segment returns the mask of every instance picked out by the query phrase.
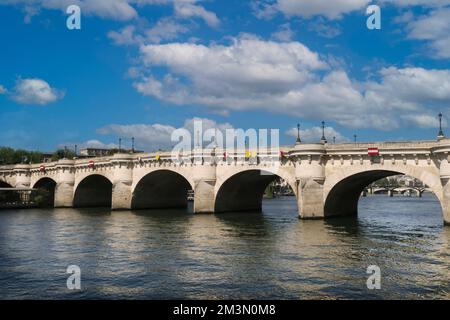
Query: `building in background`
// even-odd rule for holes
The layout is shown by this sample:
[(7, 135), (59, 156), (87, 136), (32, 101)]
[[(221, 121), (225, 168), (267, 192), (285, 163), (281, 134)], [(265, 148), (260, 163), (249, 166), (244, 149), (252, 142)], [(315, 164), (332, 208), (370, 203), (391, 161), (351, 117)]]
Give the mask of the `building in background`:
[(112, 150), (111, 149), (97, 148), (81, 148), (79, 154), (80, 156), (93, 157), (98, 157), (110, 155)]
[[(81, 158), (86, 157), (97, 157), (108, 156), (119, 152), (119, 150), (117, 149), (94, 148), (81, 148), (77, 157)], [(120, 152), (123, 153), (142, 153), (144, 152), (139, 150), (125, 149), (121, 149)]]

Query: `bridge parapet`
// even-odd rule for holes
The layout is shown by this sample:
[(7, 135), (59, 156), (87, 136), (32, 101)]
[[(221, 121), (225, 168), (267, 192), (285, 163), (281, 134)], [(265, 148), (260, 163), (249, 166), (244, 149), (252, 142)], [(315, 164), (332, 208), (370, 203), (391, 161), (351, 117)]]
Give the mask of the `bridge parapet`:
[(381, 142), (362, 142), (352, 143), (330, 144), (326, 144), (326, 150), (353, 150), (355, 149), (366, 150), (369, 148), (377, 147), (381, 150), (382, 149), (399, 149), (429, 149), (437, 146), (444, 145), (450, 145), (450, 139), (446, 139), (439, 141), (419, 141)]

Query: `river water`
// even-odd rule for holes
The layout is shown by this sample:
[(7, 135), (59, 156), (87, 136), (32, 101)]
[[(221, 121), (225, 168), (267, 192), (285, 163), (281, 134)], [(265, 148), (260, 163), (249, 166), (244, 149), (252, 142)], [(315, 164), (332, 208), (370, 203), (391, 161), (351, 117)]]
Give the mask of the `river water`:
[[(264, 200), (264, 213), (232, 213), (212, 215), (196, 215), (183, 211), (125, 211), (113, 212), (103, 209), (37, 209), (0, 211), (0, 298), (77, 299), (242, 299), (421, 299), (425, 298), (450, 299), (450, 227), (443, 227), (440, 205), (433, 195), (425, 194), (423, 198), (372, 196), (361, 199), (359, 218), (344, 218), (325, 221), (303, 221), (298, 219), (295, 199), (291, 197)], [(81, 291), (68, 291), (66, 268), (70, 265), (78, 265), (81, 269)], [(365, 284), (369, 276), (366, 272), (369, 265), (378, 265), (381, 270), (381, 290), (369, 290)]]

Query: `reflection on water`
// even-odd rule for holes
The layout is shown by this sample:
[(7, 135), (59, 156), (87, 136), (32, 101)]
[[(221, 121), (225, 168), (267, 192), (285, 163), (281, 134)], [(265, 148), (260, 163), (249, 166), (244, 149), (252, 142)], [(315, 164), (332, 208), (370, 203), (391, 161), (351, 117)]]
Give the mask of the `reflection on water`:
[[(159, 211), (113, 212), (103, 209), (39, 209), (0, 211), (0, 298), (130, 298), (229, 299), (246, 298), (273, 299), (398, 298), (450, 298), (450, 228), (443, 227), (440, 205), (433, 196), (425, 194), (423, 199), (415, 198), (376, 196), (360, 199), (360, 217), (319, 221), (303, 221), (298, 219), (296, 203), (292, 197), (265, 200), (263, 213), (231, 213), (212, 215), (196, 215), (182, 211)], [(66, 287), (66, 267), (72, 264), (80, 266), (82, 271), (82, 291), (69, 291)], [(366, 268), (374, 264), (380, 266), (382, 273), (382, 290), (368, 291)]]

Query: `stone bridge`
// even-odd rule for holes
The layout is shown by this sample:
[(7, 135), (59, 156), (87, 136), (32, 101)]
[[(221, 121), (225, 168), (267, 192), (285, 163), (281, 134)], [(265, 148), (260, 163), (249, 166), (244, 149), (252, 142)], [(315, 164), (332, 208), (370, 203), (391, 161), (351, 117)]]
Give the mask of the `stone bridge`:
[[(203, 213), (252, 210), (260, 210), (264, 189), (277, 177), (281, 177), (292, 187), (298, 202), (299, 217), (311, 219), (356, 215), (360, 196), (363, 190), (374, 181), (390, 176), (404, 174), (421, 180), (440, 200), (445, 223), (450, 224), (450, 138), (437, 141), (368, 143), (328, 144), (298, 144), (294, 146), (281, 148), (280, 154), (272, 154), (270, 150), (261, 150), (254, 152), (243, 151), (225, 155), (222, 150), (195, 150), (176, 159), (172, 158), (170, 153), (148, 154), (119, 154), (109, 157), (69, 160), (33, 165), (23, 164), (0, 167), (0, 187), (28, 187), (49, 189), (54, 196), (54, 207), (80, 207), (109, 206), (113, 209), (131, 209), (187, 207), (187, 190), (194, 190), (194, 213)], [(378, 148), (379, 154), (370, 155), (368, 148)]]

